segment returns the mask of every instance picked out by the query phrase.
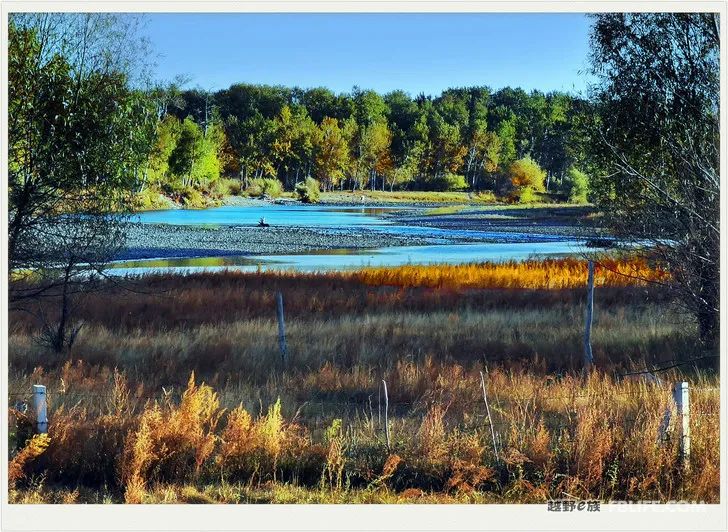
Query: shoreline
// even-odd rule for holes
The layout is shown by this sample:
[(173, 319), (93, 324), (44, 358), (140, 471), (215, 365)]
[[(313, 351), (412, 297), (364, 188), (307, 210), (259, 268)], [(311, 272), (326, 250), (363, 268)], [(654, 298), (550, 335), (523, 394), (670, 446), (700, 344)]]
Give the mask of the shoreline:
[[(118, 261), (131, 260), (293, 254), (338, 249), (356, 250), (443, 244), (505, 242), (511, 243), (600, 238), (600, 230), (588, 217), (593, 210), (589, 207), (561, 206), (533, 206), (465, 205), (452, 212), (431, 212), (424, 203), (373, 203), (358, 204), (324, 203), (326, 207), (394, 208), (378, 216), (394, 223), (373, 227), (361, 226), (327, 227), (284, 225), (261, 227), (253, 225), (222, 225), (212, 226), (157, 223), (134, 223), (129, 226), (125, 250), (114, 258)], [(237, 198), (235, 206), (253, 206), (270, 205), (274, 202), (259, 199)], [(301, 202), (285, 201), (288, 205), (305, 206)], [(412, 230), (402, 230), (403, 226)]]
[(390, 247), (427, 245), (434, 243), (434, 238), (400, 234), (396, 235), (388, 232), (371, 230), (355, 227), (342, 229), (326, 228), (313, 229), (297, 226), (256, 227), (252, 226), (231, 226), (225, 225), (214, 228), (189, 225), (151, 224), (133, 224), (128, 232), (126, 250), (114, 260), (131, 260), (161, 258), (190, 258), (216, 256), (246, 256), (280, 254), (332, 249), (372, 249)]

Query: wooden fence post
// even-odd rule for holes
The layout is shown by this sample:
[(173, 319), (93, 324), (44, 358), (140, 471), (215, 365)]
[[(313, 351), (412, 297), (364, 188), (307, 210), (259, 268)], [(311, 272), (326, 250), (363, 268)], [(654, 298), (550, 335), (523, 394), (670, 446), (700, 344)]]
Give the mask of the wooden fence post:
[(587, 372), (591, 370), (593, 363), (593, 357), (591, 343), (591, 333), (593, 313), (594, 283), (594, 262), (589, 260), (588, 266), (587, 306), (585, 322), (584, 345), (584, 370)]
[(485, 382), (483, 373), (481, 370), (480, 375), (483, 394), (488, 419), (492, 438), (494, 453), (496, 458), (496, 462), (499, 462), (499, 458), (497, 445), (495, 433), (487, 399)]
[(390, 437), (388, 421), (388, 395), (386, 381), (383, 379), (382, 381), (384, 393), (385, 408), (384, 410), (385, 432), (386, 444), (388, 451), (390, 448)]
[(42, 385), (33, 385), (33, 393), (34, 407), (36, 414), (36, 425), (38, 433), (47, 433), (48, 426), (47, 409), (47, 405), (46, 386)]
[(690, 451), (690, 427), (689, 420), (690, 414), (689, 391), (688, 383), (683, 381), (675, 383), (673, 391), (673, 396), (677, 406), (678, 425), (680, 432), (680, 452), (682, 464), (685, 469), (689, 469)]
[(287, 361), (287, 349), (285, 333), (285, 328), (283, 304), (283, 298), (282, 294), (279, 290), (276, 294), (278, 329), (279, 345), (282, 363), (285, 368)]

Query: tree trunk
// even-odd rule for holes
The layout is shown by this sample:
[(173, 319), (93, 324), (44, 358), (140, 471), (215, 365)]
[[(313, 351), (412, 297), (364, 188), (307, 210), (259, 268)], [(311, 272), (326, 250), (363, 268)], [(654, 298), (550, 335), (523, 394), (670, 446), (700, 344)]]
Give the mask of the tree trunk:
[(60, 353), (63, 351), (66, 341), (66, 329), (69, 316), (69, 295), (68, 293), (70, 277), (70, 266), (66, 267), (63, 284), (61, 307), (61, 313), (55, 334), (51, 342), (53, 349), (56, 353)]
[(697, 313), (700, 337), (703, 344), (710, 351), (716, 351), (719, 343), (719, 313), (711, 309), (703, 308)]

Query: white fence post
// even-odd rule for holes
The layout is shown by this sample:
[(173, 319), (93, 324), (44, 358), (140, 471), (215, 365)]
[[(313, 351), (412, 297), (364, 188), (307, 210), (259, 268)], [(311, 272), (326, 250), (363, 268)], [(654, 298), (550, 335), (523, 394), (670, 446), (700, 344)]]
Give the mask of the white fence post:
[(282, 294), (279, 290), (276, 294), (278, 328), (279, 344), (283, 366), (285, 367), (287, 363), (287, 349), (285, 333), (285, 328), (283, 304), (283, 298)]
[(491, 433), (494, 452), (495, 457), (497, 462), (499, 462), (499, 457), (494, 428), (492, 420), (488, 402), (486, 392), (486, 388), (483, 371), (480, 372), (482, 390), (488, 419)]
[(588, 261), (588, 276), (587, 299), (587, 305), (585, 322), (584, 345), (584, 370), (587, 371), (591, 370), (593, 363), (593, 357), (591, 343), (591, 333), (593, 313), (594, 285), (594, 261)]
[(384, 413), (385, 429), (385, 433), (387, 448), (389, 451), (390, 447), (390, 436), (388, 420), (388, 394), (386, 381), (383, 379), (382, 381), (384, 393), (385, 408)]
[(46, 386), (42, 385), (33, 385), (33, 395), (34, 407), (36, 414), (36, 425), (38, 433), (47, 433), (48, 428), (47, 405)]
[(683, 381), (675, 383), (673, 391), (673, 396), (677, 406), (678, 424), (680, 431), (680, 450), (682, 463), (684, 468), (689, 468), (690, 450), (690, 425), (689, 420), (690, 414), (689, 391), (688, 382)]

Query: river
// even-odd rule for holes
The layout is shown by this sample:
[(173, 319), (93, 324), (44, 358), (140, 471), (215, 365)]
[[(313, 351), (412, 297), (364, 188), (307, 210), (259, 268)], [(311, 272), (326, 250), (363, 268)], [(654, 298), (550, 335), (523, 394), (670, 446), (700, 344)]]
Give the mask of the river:
[(520, 260), (535, 257), (574, 255), (585, 252), (584, 241), (572, 237), (516, 231), (486, 231), (463, 228), (447, 229), (404, 224), (392, 213), (406, 211), (408, 215), (421, 213), (423, 209), (414, 207), (358, 207), (286, 205), (264, 204), (252, 206), (230, 206), (197, 210), (170, 210), (145, 212), (136, 216), (141, 224), (167, 224), (171, 226), (195, 226), (214, 231), (254, 230), (260, 219), (277, 228), (302, 228), (325, 231), (330, 235), (356, 230), (378, 235), (385, 243), (388, 237), (412, 236), (427, 241), (426, 245), (405, 246), (387, 245), (371, 249), (359, 249), (347, 247), (330, 249), (307, 249), (303, 251), (255, 254), (249, 253), (227, 253), (223, 256), (211, 251), (204, 256), (186, 257), (172, 257), (167, 253), (159, 258), (118, 261), (113, 264), (111, 273), (119, 275), (171, 271), (181, 273), (230, 269), (245, 271), (272, 269), (311, 271), (358, 268), (368, 266), (394, 266), (406, 264), (461, 263), (492, 261)]

